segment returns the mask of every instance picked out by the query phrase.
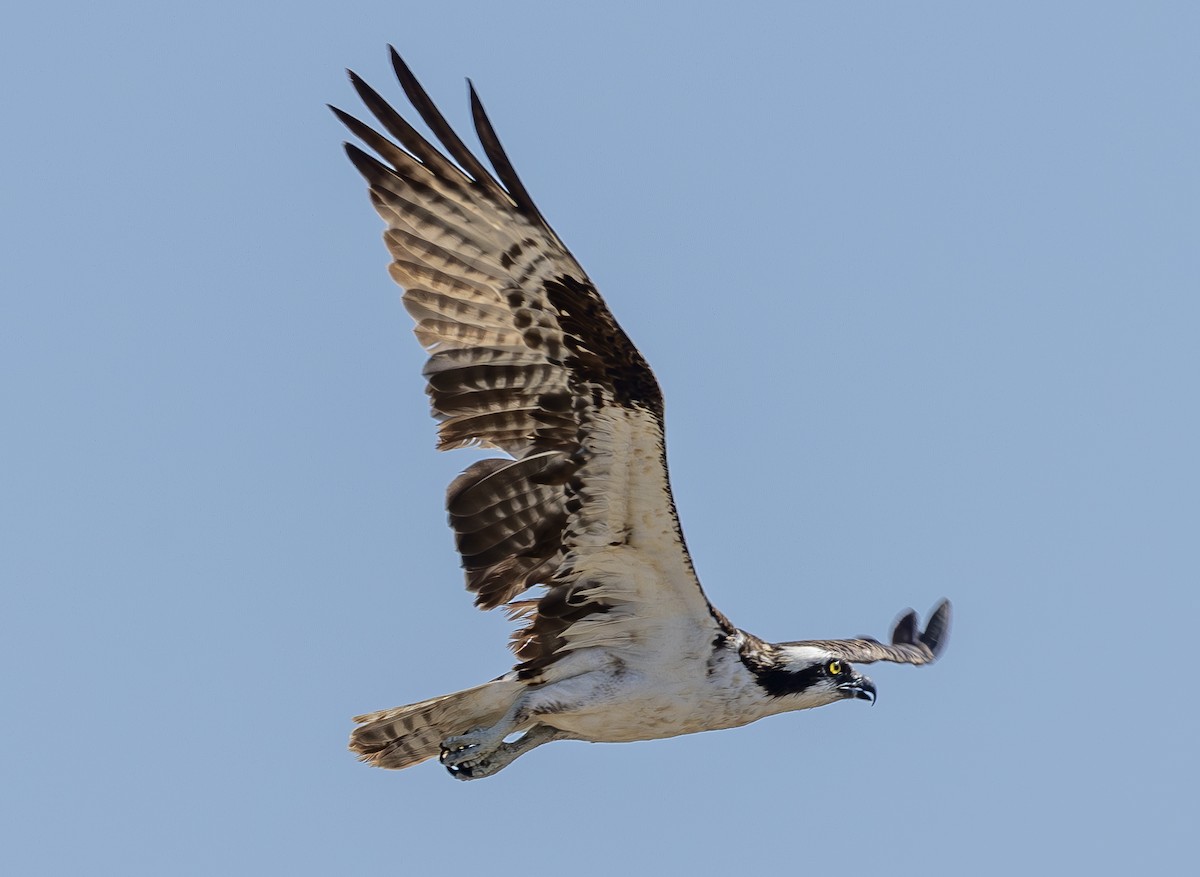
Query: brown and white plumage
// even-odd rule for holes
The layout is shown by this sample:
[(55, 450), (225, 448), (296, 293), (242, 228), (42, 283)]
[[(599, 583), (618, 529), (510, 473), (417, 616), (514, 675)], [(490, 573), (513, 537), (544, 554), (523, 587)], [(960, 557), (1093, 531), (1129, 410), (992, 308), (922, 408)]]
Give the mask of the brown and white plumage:
[[(921, 635), (911, 614), (900, 620), (890, 647), (868, 639), (768, 644), (738, 629), (707, 601), (694, 571), (672, 501), (664, 451), (662, 395), (654, 376), (587, 276), (537, 209), (506, 156), (472, 86), (469, 94), (475, 127), (495, 177), (468, 151), (393, 49), (392, 63), (408, 99), (450, 156), (443, 155), (352, 72), (350, 81), (391, 140), (339, 109), (333, 111), (380, 159), (347, 143), (347, 154), (368, 182), (371, 199), (384, 222), (393, 275), (429, 358), (424, 370), (441, 449), (472, 446), (498, 449), (510, 456), (477, 461), (450, 484), (446, 503), (469, 587), (481, 609), (503, 606), (524, 624), (512, 637), (518, 663), (511, 673), (476, 689), (359, 718), (351, 746), (366, 762), (401, 768), (439, 753), (454, 775), (466, 778), (491, 774), (525, 751), (551, 739), (634, 740), (743, 724), (765, 715), (874, 691), (867, 679), (819, 681), (810, 670), (841, 661), (885, 660), (917, 664), (932, 661), (944, 639), (949, 607), (944, 602)], [(526, 736), (511, 744), (504, 739), (522, 730)]]

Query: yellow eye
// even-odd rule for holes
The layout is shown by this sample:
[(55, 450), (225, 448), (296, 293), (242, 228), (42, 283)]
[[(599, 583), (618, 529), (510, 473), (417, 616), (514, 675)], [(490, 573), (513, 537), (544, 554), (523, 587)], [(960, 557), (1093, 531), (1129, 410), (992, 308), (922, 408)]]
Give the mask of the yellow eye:
[(827, 668), (830, 675), (836, 676), (842, 672), (842, 666), (840, 661), (834, 660), (829, 663)]

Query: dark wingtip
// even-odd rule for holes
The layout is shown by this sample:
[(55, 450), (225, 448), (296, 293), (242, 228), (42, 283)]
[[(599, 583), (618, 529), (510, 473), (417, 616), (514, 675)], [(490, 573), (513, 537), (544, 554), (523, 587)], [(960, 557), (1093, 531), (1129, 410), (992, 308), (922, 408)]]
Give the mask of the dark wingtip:
[(923, 632), (920, 636), (920, 641), (929, 648), (935, 659), (943, 651), (946, 644), (951, 614), (951, 604), (949, 600), (943, 599), (934, 610)]
[(916, 640), (918, 619), (915, 611), (909, 609), (897, 620), (893, 628), (891, 641), (893, 645), (914, 644)]
[(391, 64), (395, 73), (407, 92), (409, 86), (408, 83), (416, 84), (416, 78), (409, 67), (394, 46), (389, 43), (388, 47)]
[(326, 104), (329, 110), (344, 124), (348, 125), (353, 118), (350, 114), (331, 104)]
[(348, 157), (362, 176), (370, 182), (376, 180), (381, 176), (387, 173), (388, 169), (377, 160), (352, 143), (344, 142), (343, 146)]
[(364, 94), (364, 89), (369, 92), (375, 94), (374, 92), (361, 76), (351, 69), (347, 68), (345, 72), (352, 86), (361, 98)]
[(365, 104), (374, 111), (373, 107), (379, 106), (390, 109), (385, 101), (379, 93), (368, 84), (360, 77), (352, 71), (347, 70), (350, 80), (353, 87)]

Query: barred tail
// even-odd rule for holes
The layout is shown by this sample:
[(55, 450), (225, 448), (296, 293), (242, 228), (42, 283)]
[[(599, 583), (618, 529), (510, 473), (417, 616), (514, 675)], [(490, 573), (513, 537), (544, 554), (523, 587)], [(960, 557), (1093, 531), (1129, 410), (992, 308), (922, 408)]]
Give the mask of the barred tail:
[(409, 705), (357, 716), (353, 720), (360, 725), (351, 734), (349, 747), (363, 761), (374, 766), (390, 769), (402, 769), (419, 763), (439, 754), (442, 740), (449, 736), (459, 735), (474, 728), (492, 726), (504, 716), (524, 687), (523, 682), (503, 677), (480, 686)]

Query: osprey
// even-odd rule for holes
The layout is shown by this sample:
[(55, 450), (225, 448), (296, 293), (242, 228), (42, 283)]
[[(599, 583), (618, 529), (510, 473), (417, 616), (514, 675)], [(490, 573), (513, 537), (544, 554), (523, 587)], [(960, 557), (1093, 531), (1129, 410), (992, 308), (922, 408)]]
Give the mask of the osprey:
[(340, 109), (330, 108), (382, 161), (347, 143), (348, 156), (369, 184), (370, 199), (385, 223), (390, 269), (429, 357), (424, 370), (441, 449), (469, 446), (498, 449), (509, 456), (476, 461), (451, 483), (446, 503), (469, 589), (482, 610), (503, 606), (522, 626), (511, 636), (517, 664), (510, 672), (475, 688), (357, 717), (349, 747), (366, 763), (398, 770), (437, 756), (453, 776), (464, 780), (490, 776), (536, 746), (561, 739), (624, 743), (739, 726), (776, 714), (851, 699), (875, 700), (875, 684), (852, 665), (882, 660), (917, 665), (933, 662), (945, 643), (951, 605), (941, 601), (922, 631), (914, 611), (901, 615), (887, 645), (870, 638), (769, 643), (735, 626), (706, 599), (693, 567), (673, 503), (665, 455), (662, 396), (656, 379), (585, 273), (539, 211), (514, 170), (473, 88), (469, 90), (474, 125), (495, 176), (465, 147), (393, 48), (391, 62), (408, 99), (449, 156), (430, 143), (352, 71), (349, 78), (363, 101), (393, 141)]

